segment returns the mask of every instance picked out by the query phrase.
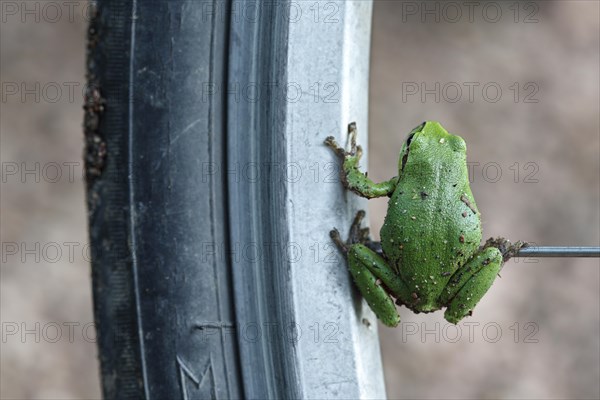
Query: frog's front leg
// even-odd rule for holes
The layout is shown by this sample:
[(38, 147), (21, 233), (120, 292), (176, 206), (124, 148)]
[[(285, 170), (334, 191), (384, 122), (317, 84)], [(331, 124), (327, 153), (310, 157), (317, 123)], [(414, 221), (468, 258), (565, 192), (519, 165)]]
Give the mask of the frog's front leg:
[(490, 287), (494, 281), (502, 266), (503, 260), (501, 252), (496, 247), (489, 247), (479, 251), (463, 266), (456, 271), (451, 278), (440, 297), (440, 303), (447, 305), (444, 316), (447, 321), (456, 324), (466, 316), (471, 314), (473, 309)]
[(342, 161), (342, 182), (346, 188), (363, 197), (370, 198), (389, 196), (393, 193), (397, 183), (397, 177), (391, 179), (380, 183), (375, 183), (359, 170), (359, 162), (362, 155), (362, 148), (356, 144), (356, 124), (353, 122), (348, 125), (348, 131), (350, 148), (348, 152), (341, 148), (332, 136), (326, 137), (325, 144), (332, 148)]

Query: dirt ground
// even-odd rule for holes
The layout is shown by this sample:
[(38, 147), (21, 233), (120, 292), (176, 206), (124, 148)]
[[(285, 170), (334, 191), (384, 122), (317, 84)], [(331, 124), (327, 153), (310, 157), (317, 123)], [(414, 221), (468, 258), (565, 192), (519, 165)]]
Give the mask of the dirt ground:
[[(470, 14), (464, 3), (421, 2), (375, 1), (371, 56), (369, 176), (378, 181), (395, 175), (398, 153), (407, 132), (424, 120), (436, 120), (466, 140), (472, 171), (472, 188), (483, 218), (484, 237), (501, 236), (548, 245), (599, 245), (600, 235), (599, 3), (594, 1), (554, 1), (534, 3), (484, 2)], [(93, 321), (81, 155), (83, 149), (81, 95), (83, 87), (86, 18), (82, 18), (83, 3), (78, 3), (73, 20), (62, 17), (58, 23), (3, 19), (0, 36), (2, 96), (0, 119), (3, 178), (1, 194), (2, 275), (1, 288), (2, 349), (0, 398), (100, 398), (94, 332), (88, 325)], [(497, 281), (469, 319), (455, 327), (447, 324), (440, 313), (416, 315), (402, 307), (402, 324), (397, 329), (379, 328), (389, 398), (424, 399), (468, 398), (507, 399), (600, 399), (600, 265), (598, 259), (521, 259), (508, 262)], [(385, 215), (386, 200), (372, 200), (369, 219), (376, 237)], [(41, 84), (42, 97), (10, 95), (11, 83)], [(23, 162), (35, 170), (23, 179), (14, 179), (12, 167), (21, 172)], [(8, 258), (14, 250), (25, 259)], [(29, 249), (42, 257), (26, 256)], [(4, 247), (8, 243), (29, 248)]]

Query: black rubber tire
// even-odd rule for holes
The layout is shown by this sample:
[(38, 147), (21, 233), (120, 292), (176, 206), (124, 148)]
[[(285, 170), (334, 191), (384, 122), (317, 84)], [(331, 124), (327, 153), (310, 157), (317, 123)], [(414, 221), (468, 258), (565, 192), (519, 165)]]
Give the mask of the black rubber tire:
[[(347, 124), (346, 111), (365, 122), (371, 6), (370, 1), (323, 3), (279, 1), (274, 3), (251, 0), (135, 0), (130, 3), (114, 0), (99, 0), (90, 24), (88, 58), (89, 85), (85, 105), (86, 166), (94, 300), (103, 393), (106, 399), (237, 398), (385, 398), (376, 329), (368, 321), (375, 317), (353, 291), (345, 267), (306, 256), (297, 260), (288, 253), (289, 245), (304, 246), (305, 254), (311, 254), (311, 246), (329, 244), (328, 230), (351, 218), (358, 204), (331, 185), (321, 185), (321, 180), (293, 185), (279, 175), (282, 166), (297, 165), (300, 157), (308, 168), (330, 154), (322, 139)], [(300, 85), (291, 79), (302, 81), (309, 91), (312, 83), (331, 84), (346, 94), (342, 102), (316, 99), (310, 94), (290, 102), (284, 89)], [(260, 180), (243, 175), (246, 167), (261, 167)], [(320, 29), (314, 24), (315, 10), (324, 12)], [(323, 207), (315, 216), (314, 202)], [(254, 86), (260, 93), (246, 92)]]
[[(208, 97), (206, 84), (210, 82), (222, 88), (226, 87), (228, 63), (228, 20), (216, 14), (207, 19), (206, 2), (190, 1), (133, 1), (101, 0), (95, 6), (89, 32), (88, 61), (89, 84), (85, 107), (86, 164), (94, 301), (103, 394), (105, 398), (244, 398), (236, 335), (231, 328), (235, 322), (231, 265), (227, 257), (227, 186), (220, 174), (207, 173), (212, 166), (225, 166), (226, 103), (222, 91)], [(216, 0), (214, 6), (227, 16), (228, 2)]]

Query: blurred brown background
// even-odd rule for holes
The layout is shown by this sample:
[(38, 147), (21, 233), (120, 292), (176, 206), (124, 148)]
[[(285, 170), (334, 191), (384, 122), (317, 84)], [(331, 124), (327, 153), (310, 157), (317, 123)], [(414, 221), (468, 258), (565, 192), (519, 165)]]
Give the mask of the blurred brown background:
[[(481, 2), (471, 12), (465, 3), (376, 1), (374, 8), (370, 104), (370, 176), (379, 181), (395, 175), (398, 151), (408, 131), (424, 120), (439, 120), (450, 132), (462, 135), (468, 144), (468, 158), (472, 165), (472, 187), (484, 219), (484, 237), (500, 235), (547, 245), (597, 245), (600, 239), (599, 45), (599, 3), (594, 1), (506, 2)], [(93, 331), (85, 325), (93, 321), (90, 289), (82, 163), (82, 100), (86, 19), (84, 3), (76, 3), (73, 18), (64, 17), (54, 24), (52, 10), (47, 9), (47, 21), (3, 16), (0, 35), (2, 96), (0, 120), (3, 176), (1, 196), (2, 273), (1, 292), (2, 337), (0, 398), (98, 398), (100, 393)], [(401, 308), (402, 324), (398, 329), (379, 327), (389, 398), (475, 398), (596, 399), (600, 397), (600, 272), (598, 259), (510, 261), (471, 319), (459, 325), (461, 336), (443, 320), (442, 314), (416, 315)], [(376, 234), (384, 220), (386, 200), (375, 200), (371, 203), (371, 225)], [(32, 88), (38, 82), (41, 99), (30, 93), (22, 102), (23, 87), (14, 95), (12, 83)], [(32, 172), (22, 180), (23, 161)], [(62, 336), (54, 343), (44, 339), (56, 338), (58, 324)], [(42, 257), (26, 255), (29, 248)]]
[[(473, 163), (472, 188), (483, 218), (484, 238), (500, 236), (547, 245), (599, 245), (599, 146), (599, 3), (586, 1), (556, 1), (532, 3), (492, 2), (473, 9), (471, 23), (467, 8), (461, 1), (463, 17), (457, 19), (456, 7), (438, 4), (439, 12), (422, 16), (424, 11), (436, 9), (433, 2), (375, 2), (371, 59), (370, 116), (370, 173), (376, 181), (393, 177), (402, 140), (413, 127), (425, 120), (439, 120), (449, 131), (460, 135), (467, 141), (469, 162)], [(596, 399), (600, 397), (599, 296), (600, 267), (598, 259), (538, 259), (539, 263), (508, 262), (493, 287), (466, 321), (473, 322), (473, 343), (469, 343), (469, 327), (461, 323), (462, 337), (455, 343), (449, 343), (456, 335), (440, 314), (417, 315), (401, 308), (404, 328), (394, 329), (379, 327), (389, 398), (475, 398)], [(372, 201), (370, 219), (373, 230), (378, 232), (386, 212), (386, 200)], [(525, 336), (536, 328), (537, 343), (526, 343)], [(422, 337), (424, 329), (440, 333), (440, 344), (432, 333)], [(433, 92), (422, 99), (422, 84)], [(502, 93), (497, 102), (493, 87), (501, 87)], [(494, 344), (497, 326), (503, 331), (500, 339)], [(520, 337), (515, 341), (515, 322), (519, 324)], [(474, 89), (470, 103), (468, 81)], [(503, 12), (497, 23), (495, 10)], [(463, 89), (458, 97), (455, 84)], [(487, 97), (482, 89), (489, 83)], [(441, 96), (436, 104), (435, 92)], [(521, 89), (515, 100), (516, 87)]]

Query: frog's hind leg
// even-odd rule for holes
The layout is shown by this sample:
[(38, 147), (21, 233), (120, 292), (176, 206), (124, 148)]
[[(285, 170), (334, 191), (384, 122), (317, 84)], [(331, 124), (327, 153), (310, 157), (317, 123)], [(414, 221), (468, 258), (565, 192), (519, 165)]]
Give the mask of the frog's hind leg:
[(471, 314), (473, 309), (487, 291), (491, 286), (503, 265), (503, 260), (502, 255), (498, 249), (494, 247), (489, 247), (477, 253), (467, 264), (466, 264), (457, 271), (451, 278), (443, 292), (440, 301), (448, 305), (445, 314), (445, 319), (450, 322), (456, 324), (466, 316)]
[(347, 257), (349, 269), (355, 283), (371, 308), (382, 322), (388, 326), (394, 327), (399, 323), (400, 319), (391, 295), (404, 298), (408, 292), (405, 284), (390, 266), (384, 258), (368, 247), (375, 243), (370, 240), (368, 228), (361, 228), (361, 223), (366, 213), (361, 210), (356, 215), (350, 228), (348, 240), (344, 242), (341, 238), (339, 232), (335, 229), (330, 232), (331, 238)]
[(380, 256), (362, 244), (354, 244), (349, 247), (347, 255), (348, 257), (348, 266), (351, 274), (356, 285), (367, 302), (378, 318), (387, 326), (394, 327), (400, 322), (400, 318), (395, 306), (394, 301), (390, 294), (392, 292), (403, 284), (384, 259)]

